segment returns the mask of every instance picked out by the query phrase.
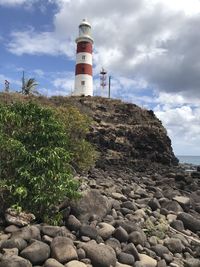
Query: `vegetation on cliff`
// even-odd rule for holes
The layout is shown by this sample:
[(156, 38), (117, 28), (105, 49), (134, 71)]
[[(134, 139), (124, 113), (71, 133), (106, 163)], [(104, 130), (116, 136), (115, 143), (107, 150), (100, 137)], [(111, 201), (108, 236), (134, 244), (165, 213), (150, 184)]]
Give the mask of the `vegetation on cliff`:
[(92, 145), (84, 139), (89, 129), (90, 121), (87, 116), (82, 114), (75, 107), (61, 108), (42, 106), (32, 101), (27, 100), (25, 101), (15, 101), (9, 104), (0, 103), (0, 172), (1, 194), (4, 203), (8, 206), (20, 207), (25, 210), (31, 211), (36, 215), (41, 218), (47, 217), (51, 206), (57, 204), (66, 197), (73, 198), (78, 196), (78, 183), (73, 179), (73, 175), (74, 170), (83, 171), (88, 169), (95, 162), (96, 153)]

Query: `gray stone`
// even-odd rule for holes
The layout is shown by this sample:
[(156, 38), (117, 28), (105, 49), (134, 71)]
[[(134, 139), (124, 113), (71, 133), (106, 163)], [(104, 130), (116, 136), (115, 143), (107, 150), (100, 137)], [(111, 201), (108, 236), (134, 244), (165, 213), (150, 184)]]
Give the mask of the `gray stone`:
[(137, 207), (134, 202), (130, 201), (125, 201), (127, 202), (123, 202), (121, 206), (123, 207), (121, 208), (126, 208), (130, 210), (134, 210), (133, 211), (137, 210)]
[(111, 206), (107, 197), (103, 196), (98, 190), (89, 190), (91, 191), (84, 192), (82, 195), (81, 199), (78, 201), (74, 201), (71, 203), (72, 213), (74, 215), (82, 222), (88, 222), (88, 221), (93, 215), (97, 216), (100, 220), (107, 215), (110, 210), (111, 210)]
[(47, 235), (51, 237), (55, 237), (59, 235), (61, 235), (62, 229), (62, 228), (58, 226), (45, 225), (41, 227), (41, 233), (42, 231), (43, 235)]
[(77, 260), (78, 258), (78, 256), (76, 250), (73, 245), (73, 241), (70, 239), (66, 237), (65, 237), (57, 236), (59, 237), (55, 237), (52, 242), (50, 248), (51, 246), (51, 251), (52, 257), (59, 261), (61, 263), (66, 263), (72, 260)]
[(184, 267), (199, 267), (200, 265), (200, 260), (198, 259), (193, 258), (186, 260), (184, 264)]
[(137, 261), (141, 258), (139, 258), (139, 254), (134, 244), (132, 243), (127, 244), (124, 248), (123, 251), (123, 252), (133, 255), (136, 261)]
[(127, 197), (120, 193), (114, 192), (113, 191), (112, 196), (114, 199), (123, 201), (127, 200)]
[(200, 220), (197, 219), (191, 215), (187, 213), (183, 212), (183, 213), (178, 214), (177, 219), (182, 221), (185, 227), (194, 232), (200, 231)]
[(169, 201), (165, 201), (167, 202), (162, 203), (161, 207), (162, 205), (162, 209), (163, 208), (169, 211), (172, 211), (176, 213), (183, 212), (183, 210), (179, 203), (175, 201), (171, 200)]
[(121, 251), (121, 245), (119, 241), (120, 240), (118, 240), (115, 238), (109, 238), (111, 239), (107, 239), (105, 243), (107, 245), (111, 247), (115, 250), (116, 254), (119, 254)]
[(0, 243), (0, 247), (1, 249), (4, 248), (18, 248), (19, 250), (20, 251), (24, 249), (27, 245), (27, 243), (24, 239), (20, 238), (15, 238), (17, 239), (11, 239), (5, 240)]
[(124, 264), (133, 265), (135, 263), (135, 259), (133, 255), (127, 253), (121, 252), (118, 256), (118, 260), (119, 262)]
[(124, 264), (117, 262), (115, 267), (133, 267), (130, 265)]
[(52, 258), (50, 258), (46, 260), (44, 264), (44, 267), (64, 267), (64, 265), (60, 263), (56, 260)]
[(164, 246), (165, 246), (173, 253), (181, 253), (184, 247), (183, 246), (181, 240), (180, 240), (176, 238), (167, 238), (169, 239), (165, 239), (164, 242)]
[(84, 244), (83, 248), (86, 252), (87, 257), (91, 259), (92, 264), (96, 267), (106, 267), (115, 266), (116, 262), (116, 255), (113, 249), (110, 247), (106, 245), (101, 245), (96, 244), (93, 242), (89, 242), (86, 244)]
[(112, 236), (112, 235), (115, 230), (115, 228), (111, 225), (107, 223), (99, 223), (99, 225), (98, 225), (100, 229), (98, 229), (98, 235), (99, 235), (105, 240)]
[(191, 201), (190, 203), (190, 198), (189, 197), (181, 196), (176, 196), (172, 199), (178, 202), (184, 210), (186, 210), (190, 207)]
[(163, 258), (164, 253), (165, 254), (169, 254), (169, 252), (168, 248), (160, 244), (156, 244), (158, 245), (151, 247), (151, 248), (158, 256)]
[(86, 258), (86, 254), (84, 250), (82, 248), (78, 248), (80, 249), (77, 249), (78, 259), (80, 260)]
[(154, 211), (161, 208), (159, 201), (155, 198), (154, 198), (150, 200), (148, 204), (149, 206), (152, 210), (153, 211)]
[(141, 265), (139, 266), (144, 267), (156, 267), (157, 265), (157, 261), (154, 259), (145, 254), (141, 254), (139, 255), (140, 257), (140, 263)]
[(25, 226), (29, 224), (34, 220), (35, 220), (35, 216), (33, 214), (29, 213), (22, 212), (18, 212), (14, 209), (10, 208), (6, 210), (5, 215), (5, 219), (7, 223), (13, 225), (21, 227)]
[(180, 220), (175, 220), (171, 222), (170, 226), (175, 229), (181, 232), (184, 230), (184, 225), (182, 221)]
[(35, 241), (23, 250), (21, 251), (20, 256), (21, 256), (29, 260), (33, 265), (40, 264), (44, 263), (46, 259), (50, 256), (50, 248), (47, 244), (40, 241)]
[(80, 229), (80, 236), (85, 236), (89, 237), (93, 239), (96, 239), (98, 234), (97, 229), (95, 227), (88, 225), (82, 225)]
[(27, 226), (22, 228), (17, 231), (13, 232), (11, 236), (12, 239), (21, 238), (27, 241), (30, 241), (32, 239), (41, 240), (40, 231), (36, 226)]
[(138, 230), (138, 226), (134, 223), (136, 222), (121, 220), (117, 220), (116, 222), (116, 226), (120, 226), (128, 232), (126, 233), (132, 233), (130, 232), (136, 231)]
[(68, 228), (72, 231), (78, 231), (80, 229), (81, 225), (81, 223), (74, 215), (70, 215), (67, 220), (66, 224)]
[(4, 230), (5, 233), (12, 233), (20, 229), (18, 228), (20, 227), (18, 227), (14, 225), (11, 225), (7, 226)]
[(158, 260), (157, 267), (167, 267), (167, 265), (164, 259), (159, 261)]
[(120, 227), (116, 228), (115, 233), (114, 231), (113, 236), (121, 242), (127, 242), (127, 241), (129, 237), (127, 232), (123, 227), (119, 226)]
[(13, 256), (14, 255), (18, 256), (19, 250), (16, 248), (12, 248), (6, 249), (8, 248), (3, 248), (2, 251), (3, 255), (9, 256)]
[(0, 262), (0, 267), (32, 267), (32, 264), (27, 260), (21, 257), (13, 255), (14, 256), (3, 256)]
[(72, 260), (74, 261), (71, 261), (66, 264), (65, 263), (65, 267), (86, 267), (88, 266), (84, 263), (76, 260)]
[(132, 232), (129, 236), (129, 241), (136, 245), (140, 244), (140, 245), (144, 246), (144, 244), (146, 241), (146, 234), (145, 236), (144, 232), (140, 231), (136, 231)]

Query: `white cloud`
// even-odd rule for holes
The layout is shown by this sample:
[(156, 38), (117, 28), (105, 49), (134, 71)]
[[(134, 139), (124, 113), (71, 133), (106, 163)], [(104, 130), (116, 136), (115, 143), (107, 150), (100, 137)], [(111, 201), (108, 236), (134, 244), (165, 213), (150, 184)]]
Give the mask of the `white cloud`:
[(22, 32), (13, 32), (10, 36), (14, 39), (8, 45), (8, 47), (9, 51), (19, 56), (25, 54), (37, 55), (40, 54), (55, 55), (64, 54), (69, 56), (70, 57), (75, 54), (72, 48), (73, 46), (72, 42), (70, 42), (64, 35), (61, 40), (61, 38), (57, 38), (55, 33), (50, 32), (46, 32), (36, 33), (33, 29), (29, 29), (29, 30)]
[(8, 5), (12, 6), (24, 4), (26, 1), (27, 0), (0, 0), (0, 5), (1, 5), (10, 6)]
[(173, 146), (176, 154), (181, 155), (193, 154), (194, 155), (200, 155), (200, 145), (199, 147), (200, 139), (200, 108), (192, 108), (189, 106), (185, 105), (178, 108), (173, 108), (165, 110), (161, 109), (156, 111), (156, 115), (160, 118), (164, 125), (168, 129), (168, 133), (173, 141)]

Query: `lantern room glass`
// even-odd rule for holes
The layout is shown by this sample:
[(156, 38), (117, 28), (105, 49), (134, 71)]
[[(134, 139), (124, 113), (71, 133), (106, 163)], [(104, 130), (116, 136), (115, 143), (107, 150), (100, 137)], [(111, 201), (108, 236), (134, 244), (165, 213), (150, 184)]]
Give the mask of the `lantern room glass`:
[(91, 27), (87, 25), (81, 25), (79, 28), (79, 36), (83, 36), (88, 35), (90, 36), (91, 32)]

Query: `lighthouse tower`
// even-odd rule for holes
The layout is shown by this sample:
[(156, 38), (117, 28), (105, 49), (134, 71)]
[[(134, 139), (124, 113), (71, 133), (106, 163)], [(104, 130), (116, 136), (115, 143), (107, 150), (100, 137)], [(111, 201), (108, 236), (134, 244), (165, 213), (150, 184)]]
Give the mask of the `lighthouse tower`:
[(79, 36), (76, 40), (77, 45), (76, 60), (75, 81), (74, 95), (81, 95), (88, 96), (88, 95), (92, 96), (93, 94), (93, 86), (92, 65), (92, 50), (93, 40), (91, 36), (91, 26), (85, 19), (80, 23), (79, 28)]

